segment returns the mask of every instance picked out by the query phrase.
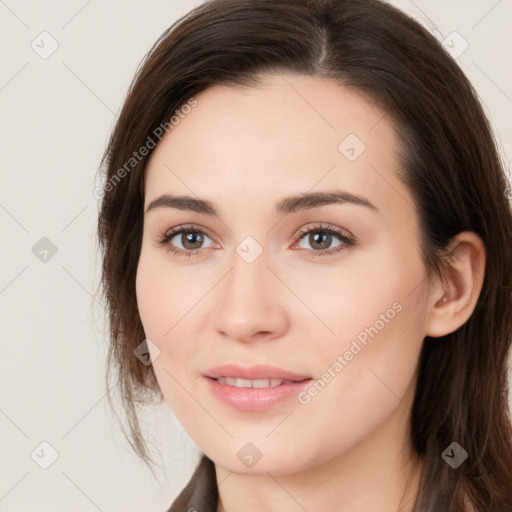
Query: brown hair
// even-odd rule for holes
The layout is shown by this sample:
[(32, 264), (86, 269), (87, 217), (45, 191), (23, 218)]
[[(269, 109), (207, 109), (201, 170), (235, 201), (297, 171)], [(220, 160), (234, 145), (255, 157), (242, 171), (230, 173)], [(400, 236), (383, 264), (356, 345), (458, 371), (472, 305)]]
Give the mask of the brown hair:
[[(399, 10), (379, 0), (213, 0), (200, 5), (166, 30), (145, 57), (132, 84), (102, 160), (107, 182), (98, 221), (98, 235), (103, 254), (102, 283), (109, 314), (110, 342), (107, 377), (116, 372), (129, 426), (132, 446), (146, 463), (150, 458), (140, 428), (136, 405), (161, 394), (153, 370), (133, 355), (145, 336), (136, 304), (135, 279), (143, 231), (144, 172), (151, 151), (117, 181), (111, 181), (132, 156), (188, 99), (215, 84), (256, 86), (262, 73), (286, 71), (331, 79), (362, 94), (385, 111), (394, 122), (401, 149), (401, 178), (412, 192), (420, 221), (422, 255), (429, 277), (440, 276), (450, 263), (447, 249), (453, 236), (465, 230), (476, 232), (483, 240), (487, 255), (483, 288), (471, 317), (458, 330), (440, 338), (425, 338), (420, 357), (418, 381), (410, 425), (410, 443), (416, 458), (425, 462), (416, 512), (464, 511), (469, 506), (488, 512), (512, 511), (512, 430), (508, 401), (507, 360), (512, 338), (512, 217), (505, 173), (487, 118), (468, 79), (438, 41), (427, 30)], [(175, 502), (172, 510), (185, 510), (193, 488), (205, 489), (212, 464), (204, 455), (186, 491)], [(440, 455), (454, 440), (468, 452), (469, 458), (456, 469), (451, 468)]]

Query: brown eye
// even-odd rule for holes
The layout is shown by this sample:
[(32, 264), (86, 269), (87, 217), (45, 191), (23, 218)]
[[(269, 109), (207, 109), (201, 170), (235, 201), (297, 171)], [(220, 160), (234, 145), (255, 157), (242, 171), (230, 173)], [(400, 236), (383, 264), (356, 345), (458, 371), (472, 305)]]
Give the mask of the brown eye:
[[(204, 240), (204, 237), (202, 233), (195, 231), (190, 231), (188, 232), (182, 232), (180, 236), (181, 236), (180, 241), (184, 249), (188, 250), (192, 250), (199, 249)], [(174, 238), (179, 235), (176, 235)]]
[[(166, 246), (168, 251), (180, 255), (190, 256), (198, 253), (205, 248), (203, 244), (205, 243), (206, 239), (212, 239), (201, 229), (189, 226), (188, 227), (178, 226), (162, 235), (159, 241), (160, 245)], [(213, 240), (210, 246), (213, 245)]]
[(312, 247), (312, 248), (321, 250), (325, 250), (329, 248), (332, 242), (332, 236), (330, 233), (322, 232), (315, 232), (308, 235), (308, 241)]
[(354, 245), (356, 241), (338, 228), (330, 226), (318, 226), (316, 227), (302, 230), (299, 239), (299, 248), (301, 242), (305, 241), (309, 244), (310, 248), (306, 247), (302, 247), (315, 256), (322, 256), (337, 253), (346, 249)]

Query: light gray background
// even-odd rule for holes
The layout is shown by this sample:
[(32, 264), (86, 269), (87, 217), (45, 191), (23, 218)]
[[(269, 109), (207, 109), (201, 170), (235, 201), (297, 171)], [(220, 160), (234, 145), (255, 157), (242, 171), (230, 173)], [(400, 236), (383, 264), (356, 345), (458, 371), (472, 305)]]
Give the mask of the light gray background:
[[(145, 411), (145, 431), (158, 447), (167, 470), (156, 480), (131, 452), (106, 405), (103, 376), (107, 343), (103, 313), (95, 298), (100, 266), (95, 237), (98, 203), (94, 195), (97, 168), (109, 134), (137, 65), (155, 40), (176, 19), (201, 2), (181, 0), (165, 1), (62, 0), (44, 1), (0, 0), (0, 167), (0, 221), (2, 240), (0, 251), (0, 324), (3, 332), (0, 377), (0, 508), (1, 512), (140, 511), (165, 511), (189, 478), (200, 454), (166, 406)], [(414, 0), (401, 0), (392, 2), (425, 24), (439, 39), (447, 38), (458, 52), (469, 46), (457, 59), (479, 93), (498, 136), (509, 173), (512, 150), (512, 68), (510, 64), (512, 0)], [(44, 263), (31, 250), (42, 237), (50, 238), (58, 252)], [(48, 469), (42, 469), (30, 455), (43, 464), (52, 451), (39, 444), (45, 440), (60, 454)], [(39, 52), (49, 51), (51, 42), (42, 32), (46, 30), (59, 45), (55, 53), (44, 59), (30, 47), (33, 42)]]

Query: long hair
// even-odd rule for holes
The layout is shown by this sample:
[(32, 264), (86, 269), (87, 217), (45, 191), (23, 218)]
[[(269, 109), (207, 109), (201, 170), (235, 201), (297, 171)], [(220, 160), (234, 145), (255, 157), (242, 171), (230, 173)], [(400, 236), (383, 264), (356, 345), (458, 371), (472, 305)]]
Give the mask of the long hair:
[[(420, 355), (417, 388), (411, 415), (409, 442), (416, 457), (424, 462), (416, 512), (463, 512), (470, 505), (476, 510), (490, 512), (512, 511), (512, 430), (508, 399), (507, 364), (512, 337), (512, 217), (506, 175), (489, 123), (471, 84), (453, 59), (427, 30), (402, 12), (380, 0), (211, 0), (197, 7), (166, 30), (144, 58), (131, 85), (102, 160), (106, 183), (98, 221), (98, 234), (103, 256), (101, 284), (108, 308), (110, 336), (107, 379), (115, 372), (119, 377), (119, 388), (129, 423), (131, 445), (146, 463), (150, 458), (140, 428), (136, 405), (161, 395), (152, 366), (143, 364), (133, 353), (145, 337), (136, 303), (135, 280), (142, 239), (145, 167), (151, 154), (131, 162), (132, 153), (145, 145), (195, 95), (215, 84), (247, 86), (256, 85), (262, 73), (290, 72), (329, 79), (362, 95), (389, 115), (400, 143), (400, 177), (411, 191), (420, 220), (422, 258), (429, 277), (441, 276), (450, 262), (447, 251), (451, 238), (463, 231), (470, 230), (482, 237), (486, 250), (486, 267), (482, 290), (472, 315), (458, 330), (440, 338), (425, 337)], [(464, 463), (454, 470), (440, 455), (454, 441), (470, 455)], [(187, 489), (206, 489), (212, 463), (204, 455)], [(173, 510), (186, 510), (186, 491), (176, 501)]]

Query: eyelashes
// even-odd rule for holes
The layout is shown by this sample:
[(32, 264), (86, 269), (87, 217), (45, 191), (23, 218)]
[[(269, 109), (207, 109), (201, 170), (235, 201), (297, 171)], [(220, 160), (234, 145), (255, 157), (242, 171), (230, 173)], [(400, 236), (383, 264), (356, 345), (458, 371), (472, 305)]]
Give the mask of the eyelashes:
[[(323, 249), (318, 250), (314, 249), (303, 249), (310, 255), (315, 257), (320, 256), (327, 256), (339, 253), (355, 245), (355, 238), (347, 232), (335, 226), (329, 225), (321, 224), (313, 227), (302, 228), (295, 236), (297, 240), (294, 244), (299, 243), (306, 239), (311, 245), (322, 244), (326, 242), (330, 243), (333, 239), (337, 239), (341, 242), (333, 248)], [(199, 256), (206, 248), (193, 249), (181, 248), (175, 246), (172, 242), (173, 239), (181, 235), (179, 239), (181, 244), (195, 244), (198, 240), (201, 245), (206, 237), (211, 239), (209, 232), (203, 228), (193, 225), (179, 225), (161, 234), (158, 241), (158, 244), (165, 247), (167, 251), (176, 255), (186, 257)], [(319, 237), (316, 235), (323, 235)]]
[(203, 239), (205, 235), (210, 239), (209, 233), (202, 228), (197, 227), (193, 225), (180, 225), (162, 234), (158, 242), (159, 245), (166, 246), (167, 251), (176, 254), (190, 257), (194, 255), (198, 255), (203, 249), (181, 249), (174, 246), (171, 242), (172, 239), (181, 234), (183, 239), (183, 235), (200, 234)]
[[(347, 232), (335, 226), (320, 224), (320, 225), (313, 227), (302, 228), (297, 235), (299, 242), (305, 239), (306, 240), (310, 241), (312, 235), (325, 234), (330, 238), (326, 239), (330, 241), (333, 237), (338, 239), (342, 242), (333, 248), (319, 250), (305, 249), (314, 256), (326, 256), (338, 253), (355, 245), (355, 240), (353, 236), (348, 234)], [(315, 244), (319, 241), (313, 239)]]

